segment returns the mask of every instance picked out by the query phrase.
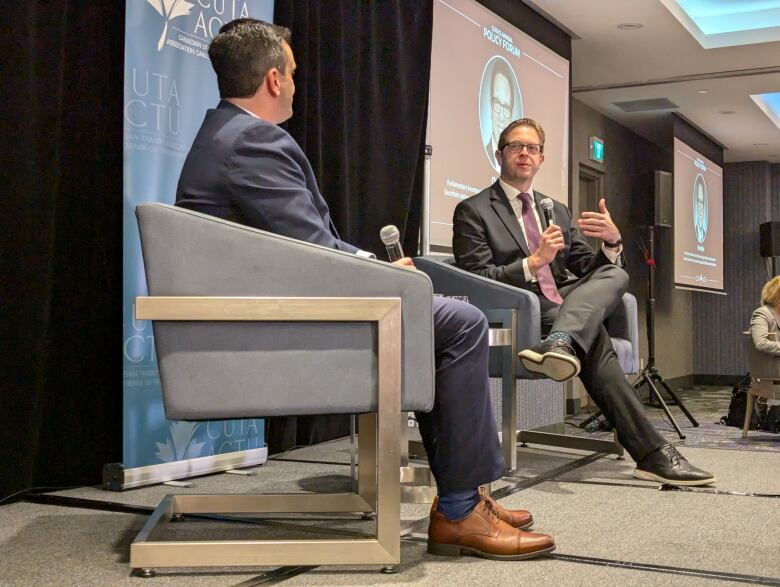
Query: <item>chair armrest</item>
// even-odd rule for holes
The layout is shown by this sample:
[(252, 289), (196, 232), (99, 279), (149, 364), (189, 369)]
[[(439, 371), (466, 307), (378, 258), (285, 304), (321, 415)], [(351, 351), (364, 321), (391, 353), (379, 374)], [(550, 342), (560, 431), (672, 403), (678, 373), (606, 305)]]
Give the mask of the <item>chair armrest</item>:
[(635, 373), (639, 372), (639, 339), (637, 302), (635, 296), (629, 293), (625, 293), (620, 304), (606, 322), (606, 328), (611, 338), (618, 338), (626, 340), (630, 342), (632, 347), (632, 369), (627, 370), (627, 372)]
[(531, 292), (474, 274), (456, 267), (452, 257), (438, 257), (430, 255), (415, 258), (414, 262), (417, 269), (430, 277), (435, 293), (450, 296), (468, 296), (470, 303), (483, 311), (503, 309), (516, 309), (518, 316), (517, 348), (522, 349), (538, 344), (541, 339), (541, 321), (539, 301), (536, 295)]

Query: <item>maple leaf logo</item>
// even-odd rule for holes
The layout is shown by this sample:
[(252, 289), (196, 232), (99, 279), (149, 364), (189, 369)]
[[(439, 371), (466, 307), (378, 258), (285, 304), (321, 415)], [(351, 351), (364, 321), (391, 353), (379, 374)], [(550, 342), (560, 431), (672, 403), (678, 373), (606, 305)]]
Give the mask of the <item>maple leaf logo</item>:
[(169, 429), (170, 434), (165, 443), (155, 442), (158, 449), (156, 456), (163, 462), (171, 462), (191, 458), (195, 458), (201, 456), (201, 451), (205, 443), (194, 441), (194, 436), (200, 423), (194, 422), (177, 422), (171, 422)]
[(168, 23), (175, 18), (182, 16), (189, 15), (191, 9), (194, 5), (184, 0), (146, 0), (165, 20), (165, 24), (157, 48), (161, 51), (167, 35)]

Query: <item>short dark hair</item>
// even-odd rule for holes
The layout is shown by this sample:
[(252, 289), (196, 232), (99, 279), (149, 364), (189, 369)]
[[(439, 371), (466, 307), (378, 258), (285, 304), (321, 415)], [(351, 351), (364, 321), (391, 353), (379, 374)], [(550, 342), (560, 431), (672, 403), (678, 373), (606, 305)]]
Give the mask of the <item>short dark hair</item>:
[(504, 129), (500, 135), (498, 143), (498, 149), (501, 150), (506, 144), (506, 138), (513, 129), (519, 126), (525, 126), (534, 129), (540, 137), (541, 152), (544, 152), (545, 134), (543, 127), (533, 119), (529, 118), (521, 118), (512, 122)]
[(503, 59), (497, 58), (493, 68), (490, 88), (491, 94), (490, 96), (492, 101), (494, 93), (494, 89), (496, 77), (500, 74), (506, 78), (509, 85), (510, 93), (512, 102), (511, 105), (513, 108), (515, 99), (513, 83), (513, 73), (509, 65)]
[(222, 26), (218, 34), (211, 43), (208, 51), (210, 60), (217, 77), (221, 98), (248, 98), (254, 95), (269, 70), (276, 68), (285, 73), (286, 62), (285, 43), (290, 43), (291, 33), (289, 29), (252, 18), (244, 18), (234, 20)]

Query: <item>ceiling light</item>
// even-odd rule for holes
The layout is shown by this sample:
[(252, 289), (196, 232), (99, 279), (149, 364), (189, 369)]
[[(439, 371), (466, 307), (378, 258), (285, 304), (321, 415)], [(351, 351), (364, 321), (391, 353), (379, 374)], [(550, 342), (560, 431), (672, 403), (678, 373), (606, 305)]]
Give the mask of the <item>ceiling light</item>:
[(708, 93), (708, 90), (704, 89), (701, 89), (697, 90), (697, 93), (702, 94), (704, 94)]
[(732, 110), (721, 110), (717, 113), (724, 115), (731, 115), (736, 113), (736, 111)]
[(616, 26), (620, 30), (635, 30), (643, 28), (643, 24), (639, 23), (621, 23)]
[(756, 142), (758, 143), (753, 143), (753, 146), (768, 146), (768, 143), (762, 142)]

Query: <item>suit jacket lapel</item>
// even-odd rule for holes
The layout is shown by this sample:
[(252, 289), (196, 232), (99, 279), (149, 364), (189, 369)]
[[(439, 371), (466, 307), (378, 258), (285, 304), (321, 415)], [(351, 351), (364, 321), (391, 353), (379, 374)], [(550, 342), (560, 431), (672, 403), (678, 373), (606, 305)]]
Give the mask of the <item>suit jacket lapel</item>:
[(517, 218), (507, 196), (504, 192), (497, 180), (492, 186), (491, 199), (491, 206), (497, 215), (524, 253), (526, 257), (531, 254), (526, 240), (521, 229)]
[(763, 307), (767, 308), (768, 312), (771, 317), (773, 321), (773, 326), (770, 331), (776, 332), (780, 332), (780, 317), (774, 310), (770, 305), (766, 305)]

